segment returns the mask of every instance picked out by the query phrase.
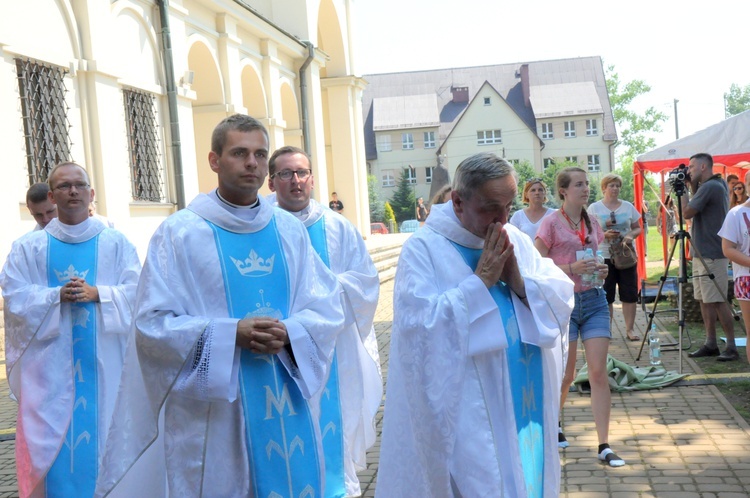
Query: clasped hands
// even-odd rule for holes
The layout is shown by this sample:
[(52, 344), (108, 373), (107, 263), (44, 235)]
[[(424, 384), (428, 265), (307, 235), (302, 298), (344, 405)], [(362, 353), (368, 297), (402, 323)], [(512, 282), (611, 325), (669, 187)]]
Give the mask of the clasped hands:
[(250, 350), (251, 352), (259, 354), (276, 354), (280, 352), (289, 341), (286, 327), (284, 323), (277, 319), (266, 317), (259, 317), (255, 318), (245, 318), (239, 321), (237, 325), (236, 345), (241, 348)]
[(501, 223), (492, 223), (488, 228), (482, 253), (474, 273), (481, 279), (488, 289), (501, 281), (507, 285), (520, 297), (526, 297), (524, 281), (521, 276), (513, 245), (510, 240), (506, 231)]
[(89, 285), (84, 279), (77, 277), (72, 277), (66, 284), (61, 287), (60, 294), (60, 298), (61, 302), (99, 302), (99, 295), (97, 287)]

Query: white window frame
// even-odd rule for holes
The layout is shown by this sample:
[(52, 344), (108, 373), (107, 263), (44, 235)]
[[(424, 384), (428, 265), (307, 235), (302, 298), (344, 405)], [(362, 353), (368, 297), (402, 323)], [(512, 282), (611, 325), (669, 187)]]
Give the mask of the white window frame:
[(402, 133), (402, 150), (413, 150), (414, 148), (414, 143), (413, 134), (411, 133)]
[(543, 170), (545, 170), (549, 167), (554, 165), (555, 163), (554, 159), (552, 158), (546, 158), (544, 159), (543, 160)]
[(388, 170), (382, 170), (381, 175), (381, 185), (384, 187), (394, 187), (396, 183), (395, 180), (394, 170), (390, 169)]
[(382, 134), (377, 136), (377, 148), (379, 152), (388, 152), (392, 151), (391, 136), (388, 134)]
[(549, 122), (550, 123), (542, 123), (541, 126), (542, 126), (541, 131), (541, 138), (545, 140), (550, 140), (554, 139), (553, 123)]
[(601, 167), (600, 156), (598, 153), (593, 155), (588, 155), (587, 158), (588, 172), (597, 172), (601, 171)]
[(431, 184), (433, 175), (434, 167), (425, 167), (425, 180), (427, 184)]
[(426, 131), (428, 132), (424, 132), (423, 139), (424, 137), (424, 147), (425, 149), (434, 148), (436, 147), (435, 132), (433, 131)]
[(575, 138), (576, 136), (576, 132), (575, 121), (565, 121), (564, 124), (564, 134), (565, 138)]
[(578, 163), (578, 157), (576, 156), (566, 156), (565, 159), (566, 161), (571, 162)]
[(494, 130), (477, 130), (477, 145), (489, 145), (502, 144), (502, 132), (499, 128)]
[(405, 167), (407, 178), (407, 183), (410, 185), (416, 185), (417, 181), (416, 176), (416, 168), (410, 166), (406, 168)]
[(586, 136), (597, 136), (598, 134), (597, 120), (595, 119), (587, 119), (586, 122)]

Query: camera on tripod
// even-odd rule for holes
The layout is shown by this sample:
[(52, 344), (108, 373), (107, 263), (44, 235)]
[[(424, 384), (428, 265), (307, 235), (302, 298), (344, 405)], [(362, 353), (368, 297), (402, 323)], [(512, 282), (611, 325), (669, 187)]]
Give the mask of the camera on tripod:
[(687, 168), (684, 164), (680, 164), (677, 168), (669, 172), (667, 179), (673, 192), (678, 196), (684, 195), (686, 191), (686, 182), (690, 182), (690, 176)]

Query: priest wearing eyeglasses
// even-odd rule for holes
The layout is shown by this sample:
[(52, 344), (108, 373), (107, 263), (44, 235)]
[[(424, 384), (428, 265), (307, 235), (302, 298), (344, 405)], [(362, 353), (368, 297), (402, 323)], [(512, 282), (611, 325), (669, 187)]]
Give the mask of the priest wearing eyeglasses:
[[(131, 313), (141, 266), (134, 247), (121, 233), (88, 216), (88, 207), (94, 196), (86, 170), (78, 164), (67, 162), (56, 165), (49, 174), (49, 201), (57, 207), (57, 215), (43, 229), (29, 233), (14, 243), (0, 277), (5, 302), (6, 364), (10, 389), (18, 402), (16, 449), (17, 476), (20, 496), (93, 497), (115, 401), (131, 319)], [(160, 496), (158, 487), (150, 479), (159, 480), (158, 465), (150, 464), (128, 490), (112, 496)], [(118, 489), (125, 490), (125, 481)]]
[(334, 361), (324, 390), (316, 395), (316, 408), (319, 400), (320, 422), (326, 470), (326, 496), (360, 496), (361, 492), (357, 472), (366, 468), (366, 451), (376, 440), (374, 420), (382, 399), (382, 378), (380, 372), (378, 348), (373, 323), (379, 295), (380, 284), (376, 268), (358, 231), (347, 219), (317, 202), (312, 196), (314, 184), (310, 158), (304, 150), (291, 146), (285, 146), (275, 151), (269, 162), (269, 187), (274, 193), (278, 206), (291, 213), (304, 224), (310, 236), (313, 247), (323, 261), (336, 275), (345, 293), (344, 307), (346, 315), (346, 327), (337, 337)]

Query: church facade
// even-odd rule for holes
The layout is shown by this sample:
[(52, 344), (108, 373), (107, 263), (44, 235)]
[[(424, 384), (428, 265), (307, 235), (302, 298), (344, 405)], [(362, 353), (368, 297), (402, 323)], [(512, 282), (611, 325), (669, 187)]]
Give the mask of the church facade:
[(188, 203), (196, 194), (214, 189), (217, 178), (207, 165), (211, 131), (221, 119), (234, 113), (246, 113), (261, 120), (269, 131), (271, 151), (286, 144), (305, 148), (312, 155), (316, 198), (325, 203), (335, 190), (346, 207), (344, 214), (365, 234), (370, 233), (361, 102), (365, 81), (355, 75), (351, 30), (353, 14), (352, 0), (26, 0), (22, 2), (4, 2), (0, 8), (0, 138), (5, 155), (5, 178), (0, 187), (0, 208), (4, 214), (3, 232), (0, 236), (0, 263), (4, 262), (12, 242), (35, 226), (25, 206), (25, 191), (32, 182), (43, 181), (53, 165), (64, 160), (76, 161), (87, 169), (96, 194), (97, 212), (107, 217), (135, 243), (142, 258), (152, 233), (163, 219)]

